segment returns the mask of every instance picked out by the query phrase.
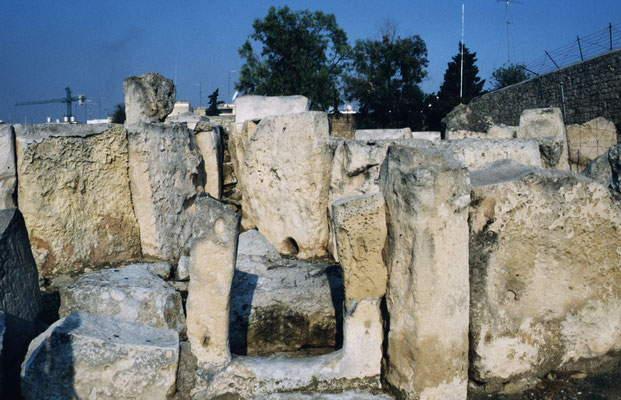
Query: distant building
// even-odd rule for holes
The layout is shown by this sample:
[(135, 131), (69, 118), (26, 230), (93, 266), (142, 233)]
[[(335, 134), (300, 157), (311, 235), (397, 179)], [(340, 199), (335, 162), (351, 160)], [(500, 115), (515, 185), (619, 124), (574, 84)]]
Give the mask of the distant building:
[(88, 120), (87, 119), (86, 124), (108, 124), (112, 122), (112, 117), (107, 117), (109, 118), (101, 119), (94, 119)]
[(172, 116), (185, 113), (191, 113), (192, 109), (189, 101), (176, 101), (173, 109), (169, 116)]

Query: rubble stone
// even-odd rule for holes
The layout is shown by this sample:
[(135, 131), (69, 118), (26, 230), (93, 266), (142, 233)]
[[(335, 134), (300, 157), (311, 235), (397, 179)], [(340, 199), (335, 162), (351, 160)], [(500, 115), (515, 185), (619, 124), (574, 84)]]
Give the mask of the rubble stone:
[(384, 360), (387, 382), (401, 397), (426, 399), (435, 398), (466, 399), (468, 377), (468, 314), (469, 310), (468, 275), (468, 235), (467, 212), (470, 200), (468, 171), (446, 151), (391, 146), (381, 167), (380, 184), (386, 203), (387, 240), (384, 250), (384, 258), (388, 271), (387, 308), (390, 318), (388, 331), (387, 356)]
[(47, 399), (100, 398), (166, 399), (174, 393), (179, 351), (179, 339), (177, 333), (170, 330), (134, 324), (109, 317), (78, 312), (71, 314), (55, 323), (31, 343), (26, 359), (22, 367), (22, 394), (25, 399)]
[(128, 134), (129, 148), (129, 167), (128, 171), (132, 195), (133, 207), (140, 229), (140, 240), (144, 256), (167, 261), (176, 264), (181, 254), (182, 249), (188, 245), (191, 233), (192, 205), (194, 198), (204, 185), (204, 177), (199, 169), (202, 159), (193, 134), (183, 124), (150, 124), (142, 123), (131, 126)]
[(172, 80), (168, 79), (157, 73), (148, 73), (138, 76), (134, 76), (124, 79), (123, 84), (123, 90), (125, 106), (126, 120), (125, 122), (126, 126), (140, 122), (163, 122), (168, 115), (173, 111), (176, 94), (176, 90)]
[(128, 174), (128, 147), (126, 131), (119, 125), (48, 125), (15, 125), (18, 180), (18, 204), (26, 223), (34, 257), (40, 272), (45, 277), (78, 272), (87, 267), (138, 259), (141, 253), (138, 225), (133, 211)]
[(534, 168), (529, 170), (521, 167), (514, 170), (497, 168), (472, 173), (472, 201), (469, 213), (470, 233), (471, 302), (470, 321), (472, 379), (491, 384), (543, 376), (550, 371), (562, 368), (587, 370), (589, 363), (598, 358), (621, 350), (621, 269), (621, 235), (621, 214), (606, 188), (595, 182), (568, 171), (553, 171)]
[(180, 294), (158, 276), (155, 272), (157, 264), (144, 263), (130, 265), (120, 268), (107, 269), (92, 273), (83, 275), (71, 284), (60, 287), (61, 306), (58, 314), (63, 317), (77, 311), (114, 317), (128, 322), (175, 330), (183, 335), (185, 331), (185, 321)]

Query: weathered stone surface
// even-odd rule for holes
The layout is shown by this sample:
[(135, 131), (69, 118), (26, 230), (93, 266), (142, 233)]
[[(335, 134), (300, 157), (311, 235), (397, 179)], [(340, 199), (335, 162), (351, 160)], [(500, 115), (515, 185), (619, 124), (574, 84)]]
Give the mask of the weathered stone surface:
[(190, 257), (187, 255), (182, 255), (179, 260), (177, 267), (175, 271), (175, 278), (181, 281), (185, 281), (189, 280), (190, 274)]
[(413, 131), (415, 132), (411, 132), (413, 140), (414, 139), (421, 139), (435, 141), (441, 140), (441, 132), (439, 131)]
[(183, 248), (187, 246), (191, 233), (192, 209), (191, 205), (196, 195), (201, 191), (204, 184), (203, 172), (199, 170), (202, 159), (193, 134), (183, 124), (150, 124), (142, 123), (131, 126), (128, 134), (129, 148), (129, 167), (128, 171), (132, 195), (133, 207), (140, 229), (140, 240), (144, 256), (177, 263)]
[(354, 391), (346, 391), (336, 394), (313, 394), (291, 393), (274, 394), (263, 398), (266, 400), (389, 400), (394, 398), (386, 394), (376, 394), (368, 392)]
[(442, 141), (437, 144), (437, 149), (445, 149), (449, 151), (455, 159), (461, 162), (469, 169), (480, 169), (491, 163), (504, 159), (511, 159), (519, 163), (534, 166), (541, 166), (541, 160), (538, 142), (533, 139), (461, 139), (459, 140)]
[[(463, 131), (486, 132), (493, 124), (492, 119), (486, 116), (480, 114), (474, 111), (468, 106), (464, 104), (459, 104), (442, 119), (442, 124), (446, 132), (455, 131)], [(448, 136), (446, 137), (450, 138), (452, 137)]]
[(240, 247), (231, 292), (230, 333), (230, 346), (233, 353), (244, 355), (268, 355), (278, 352), (293, 352), (302, 349), (321, 352), (339, 345), (342, 341), (342, 330), (343, 281), (339, 266), (320, 263), (310, 263), (273, 257), (241, 254), (242, 234), (240, 238)]
[(447, 139), (453, 140), (454, 139), (512, 139), (517, 137), (517, 126), (507, 126), (503, 124), (495, 124), (490, 126), (486, 132), (481, 132), (465, 130), (452, 130), (446, 132)]
[(235, 265), (239, 232), (240, 218), (229, 206), (205, 195), (197, 198), (192, 226), (193, 240), (190, 252), (190, 287), (186, 305), (187, 315), (187, 332), (192, 351), (196, 357), (199, 366), (208, 370), (217, 369), (227, 364), (231, 358), (228, 341), (230, 294)]
[(381, 193), (344, 198), (332, 203), (332, 213), (336, 236), (336, 243), (345, 283), (347, 304), (351, 301), (359, 301), (365, 298), (381, 298), (386, 293), (387, 273), (382, 257), (382, 252), (386, 238), (386, 224), (384, 199)]
[(171, 114), (166, 117), (165, 122), (168, 123), (185, 123), (190, 130), (194, 131), (196, 127), (199, 123), (208, 123), (210, 119), (205, 116), (201, 116), (190, 112), (186, 112), (182, 113), (176, 114)]
[(14, 196), (16, 188), (16, 172), (14, 136), (13, 126), (9, 125), (0, 125), (0, 209), (15, 207), (16, 205)]
[(257, 120), (272, 116), (295, 113), (300, 113), (309, 111), (310, 105), (309, 99), (303, 96), (256, 96), (255, 95), (238, 97), (235, 101), (235, 123), (242, 123), (247, 120)]
[(356, 130), (354, 136), (355, 140), (390, 140), (405, 139), (409, 139), (413, 138), (411, 129), (406, 127), (407, 128), (395, 129), (372, 129)]
[(115, 399), (128, 398), (141, 399), (165, 399), (174, 393), (179, 351), (179, 339), (175, 331), (134, 324), (108, 317), (83, 313), (72, 313), (51, 326), (31, 343), (27, 357), (22, 367), (22, 393), (25, 399), (38, 399), (106, 398)]
[(18, 210), (16, 208), (0, 210), (0, 312), (2, 316), (0, 344), (0, 379), (0, 398), (12, 398), (17, 396), (19, 384), (19, 367), (27, 350), (28, 344), (35, 334), (35, 322), (40, 309), (41, 294), (39, 289), (37, 268), (32, 255), (25, 225), (22, 216)]
[(585, 169), (580, 174), (598, 182), (606, 187), (610, 187), (611, 183), (612, 173), (611, 167), (609, 161), (609, 154), (607, 150), (606, 152), (601, 155), (587, 165)]
[(258, 256), (265, 257), (269, 259), (281, 259), (280, 254), (275, 249), (259, 231), (253, 229), (242, 233), (239, 235), (238, 244), (238, 259), (239, 255), (252, 256)]
[(128, 158), (126, 131), (119, 125), (15, 125), (18, 180), (18, 203), (26, 223), (34, 257), (41, 274), (47, 277), (57, 274), (79, 272), (85, 267), (131, 260), (139, 258), (141, 253), (138, 226), (133, 211), (127, 170)]
[(581, 170), (598, 157), (608, 150), (608, 148), (617, 144), (617, 135), (616, 128), (613, 122), (601, 117), (600, 117), (581, 124), (573, 124), (567, 126), (567, 132), (569, 143), (569, 161), (577, 170)]
[[(566, 129), (563, 121), (563, 117), (559, 108), (541, 108), (537, 109), (528, 109), (523, 111), (520, 119), (520, 123), (517, 134), (517, 138), (534, 138), (541, 140), (540, 138), (553, 137), (557, 140), (553, 142), (542, 142), (541, 151), (543, 158), (548, 160), (547, 164), (552, 168), (557, 169), (569, 169), (568, 152)], [(558, 147), (557, 141), (561, 140), (562, 146), (558, 159), (558, 163), (553, 161), (557, 159)]]
[(549, 169), (568, 169), (567, 152), (566, 140), (562, 137), (557, 136), (555, 137), (544, 137), (536, 138), (539, 144), (539, 149), (543, 167)]
[(221, 136), (219, 127), (208, 131), (201, 131), (196, 134), (195, 139), (202, 156), (204, 164), (205, 186), (205, 192), (217, 199), (221, 199), (223, 182), (222, 175), (223, 153), (223, 149)]
[(142, 75), (129, 77), (123, 80), (123, 90), (125, 106), (126, 120), (126, 126), (140, 122), (163, 122), (168, 115), (172, 112), (174, 106), (176, 94), (176, 90), (172, 80), (168, 79), (157, 73), (147, 73)]
[(468, 371), (468, 237), (467, 210), (470, 201), (468, 171), (446, 151), (391, 146), (381, 169), (380, 186), (386, 202), (387, 239), (384, 254), (389, 278), (386, 299), (390, 319), (385, 367), (387, 382), (405, 398), (436, 399), (466, 399)]
[[(472, 201), (469, 214), (470, 231), (471, 305), (470, 309), (471, 361), (470, 369), (476, 381), (494, 383), (545, 375), (548, 371), (563, 368), (585, 370), (589, 362), (608, 353), (621, 350), (621, 235), (621, 216), (607, 189), (595, 182), (570, 172), (536, 169), (526, 170), (522, 167), (512, 174), (507, 170), (498, 176), (497, 169), (472, 173)], [(476, 175), (488, 174), (482, 179)]]
[(327, 205), (333, 150), (328, 138), (328, 122), (325, 114), (317, 111), (264, 118), (253, 133), (247, 130), (248, 139), (240, 138), (241, 149), (236, 150), (237, 159), (242, 161), (237, 171), (242, 194), (243, 225), (245, 229), (257, 228), (275, 247), (280, 253), (295, 254), (302, 259), (326, 255), (329, 234), (328, 230)]
[(144, 263), (128, 265), (124, 267), (104, 270), (80, 276), (75, 282), (59, 288), (61, 304), (59, 315), (63, 317), (77, 311), (113, 317), (132, 323), (175, 330), (183, 335), (185, 331), (185, 321), (180, 294), (158, 276), (156, 272), (157, 264)]
[(366, 299), (358, 303), (352, 304), (345, 312), (343, 349), (328, 354), (307, 358), (265, 357), (235, 357), (227, 367), (214, 375), (206, 375), (199, 370), (193, 394), (198, 398), (219, 398), (216, 396), (233, 396), (240, 399), (255, 399), (281, 392), (299, 391), (318, 393), (338, 393), (343, 391), (360, 389), (371, 390), (380, 388), (379, 376), (382, 353), (382, 325), (378, 299)]
[(608, 150), (608, 159), (611, 171), (611, 181), (610, 186), (617, 194), (621, 193), (621, 145), (615, 145)]

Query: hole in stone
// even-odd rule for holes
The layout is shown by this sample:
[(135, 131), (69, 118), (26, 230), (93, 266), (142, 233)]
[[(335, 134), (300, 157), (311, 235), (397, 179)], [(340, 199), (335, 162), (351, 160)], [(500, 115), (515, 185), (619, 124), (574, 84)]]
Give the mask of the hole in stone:
[(295, 239), (291, 237), (289, 237), (283, 241), (282, 245), (284, 253), (284, 254), (294, 256), (298, 254), (299, 252), (299, 247)]

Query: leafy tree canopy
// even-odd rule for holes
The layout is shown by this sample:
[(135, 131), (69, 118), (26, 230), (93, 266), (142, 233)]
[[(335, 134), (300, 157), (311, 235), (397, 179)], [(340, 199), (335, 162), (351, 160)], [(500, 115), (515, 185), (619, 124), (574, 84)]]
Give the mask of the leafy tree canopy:
[(121, 124), (125, 122), (126, 118), (125, 107), (124, 103), (120, 103), (115, 106), (114, 112), (112, 116), (112, 123)]
[(515, 64), (511, 63), (505, 67), (500, 67), (493, 71), (492, 76), (492, 80), (494, 89), (499, 89), (511, 85), (515, 84), (528, 79), (532, 77), (532, 74), (526, 70), (525, 65), (521, 63), (517, 63)]
[(396, 128), (409, 127), (413, 129), (421, 129), (423, 125), (423, 106), (424, 94), (418, 85), (426, 75), (424, 68), (428, 65), (426, 44), (418, 35), (404, 38), (384, 32), (381, 40), (358, 40), (353, 50), (353, 66), (354, 72), (346, 78), (347, 99), (358, 102), (360, 114), (357, 122), (360, 128)]
[(312, 12), (307, 10), (293, 11), (286, 6), (278, 8), (271, 7), (263, 20), (255, 19), (253, 23), (254, 32), (249, 36), (260, 48), (257, 53), (249, 39), (237, 50), (245, 62), (240, 71), (239, 81), (236, 85), (237, 90), (247, 94), (270, 95), (293, 95), (300, 94), (310, 98), (312, 108), (327, 111), (331, 106), (336, 107), (341, 103), (339, 87), (350, 50), (345, 32), (337, 25), (335, 16), (318, 11)]

